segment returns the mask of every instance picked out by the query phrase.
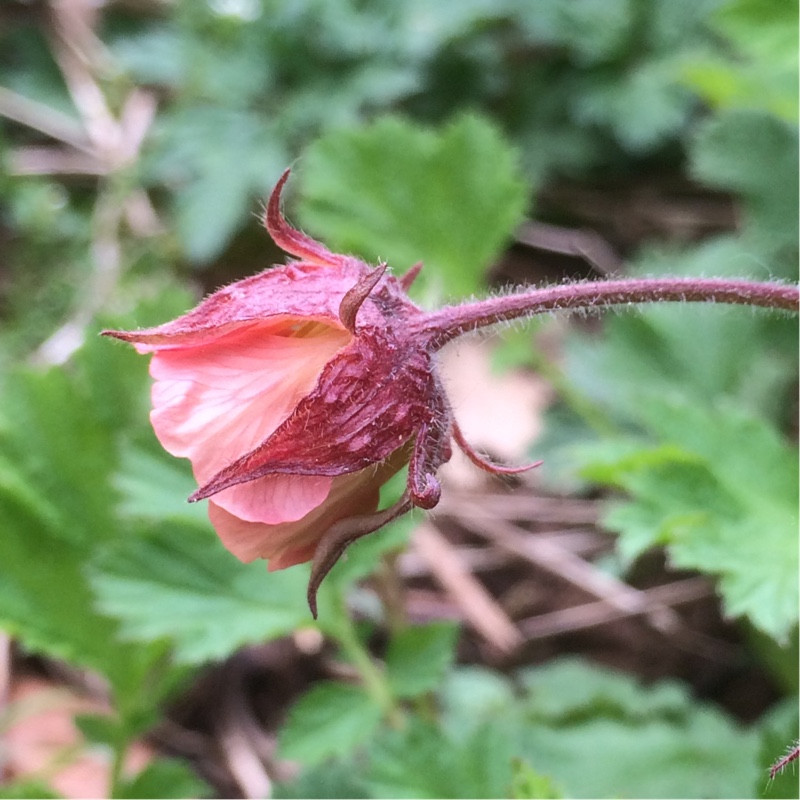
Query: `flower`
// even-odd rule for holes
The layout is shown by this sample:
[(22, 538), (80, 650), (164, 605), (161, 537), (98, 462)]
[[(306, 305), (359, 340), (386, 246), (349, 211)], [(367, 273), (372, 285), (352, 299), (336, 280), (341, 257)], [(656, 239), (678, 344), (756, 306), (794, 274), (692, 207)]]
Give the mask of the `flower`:
[[(441, 491), (434, 473), (450, 456), (453, 437), (480, 466), (494, 470), (467, 446), (454, 422), (432, 353), (411, 323), (425, 314), (405, 294), (420, 265), (400, 279), (387, 275), (385, 263), (374, 269), (356, 258), (334, 254), (287, 224), (280, 211), (280, 194), (289, 176), (286, 170), (268, 202), (265, 225), (277, 244), (300, 261), (270, 269), (217, 291), (179, 319), (148, 330), (103, 332), (134, 344), (140, 353), (153, 353), (150, 370), (153, 379), (151, 423), (160, 442), (170, 454), (190, 459), (199, 488), (189, 500), (209, 499), (209, 517), (226, 548), (243, 561), (266, 558), (271, 571), (314, 559), (311, 600), (318, 584), (349, 543), (415, 506), (430, 508), (437, 504)], [(407, 491), (394, 506), (378, 513), (379, 487), (410, 461)]]
[[(152, 425), (164, 448), (173, 455), (189, 458), (199, 487), (189, 500), (209, 499), (209, 516), (224, 545), (241, 560), (268, 559), (270, 571), (312, 560), (308, 602), (316, 615), (316, 591), (323, 578), (350, 543), (414, 507), (433, 508), (441, 495), (436, 470), (449, 459), (454, 441), (477, 466), (493, 473), (517, 473), (537, 465), (502, 467), (487, 462), (466, 442), (455, 420), (436, 367), (436, 352), (449, 341), (472, 330), (548, 310), (656, 301), (708, 300), (798, 310), (797, 287), (713, 279), (632, 279), (541, 288), (428, 312), (421, 311), (406, 295), (421, 265), (398, 279), (386, 273), (386, 263), (373, 268), (353, 257), (334, 254), (287, 223), (280, 211), (280, 195), (290, 173), (285, 171), (268, 201), (265, 224), (277, 244), (300, 261), (271, 269), (216, 291), (183, 317), (154, 328), (103, 333), (134, 344), (139, 352), (152, 354)], [(408, 463), (407, 489), (394, 505), (378, 511), (380, 486)]]

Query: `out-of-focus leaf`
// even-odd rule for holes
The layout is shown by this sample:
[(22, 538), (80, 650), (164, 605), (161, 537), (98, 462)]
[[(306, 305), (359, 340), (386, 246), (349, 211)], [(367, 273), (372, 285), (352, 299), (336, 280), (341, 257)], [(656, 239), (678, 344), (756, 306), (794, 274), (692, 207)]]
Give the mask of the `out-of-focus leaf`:
[(622, 722), (638, 723), (650, 718), (681, 718), (691, 711), (691, 701), (684, 688), (676, 682), (662, 681), (646, 689), (625, 674), (595, 666), (579, 659), (563, 658), (546, 665), (522, 669), (518, 674), (518, 680), (526, 691), (526, 707), (529, 713), (552, 724), (575, 724), (579, 719), (600, 716), (618, 719)]
[(151, 762), (129, 781), (125, 781), (119, 786), (115, 797), (132, 800), (139, 798), (167, 798), (171, 799), (208, 797), (212, 794), (211, 789), (185, 764), (176, 760), (162, 758)]
[(454, 649), (458, 633), (458, 627), (449, 623), (434, 623), (427, 625), (409, 626), (392, 637), (386, 657), (386, 665), (389, 682), (395, 695), (399, 697), (413, 697), (433, 689), (440, 683), (445, 671), (453, 661)]
[(176, 188), (176, 212), (178, 231), (189, 258), (200, 263), (206, 263), (219, 253), (239, 227), (250, 219), (247, 211), (257, 209), (256, 197), (276, 180), (288, 160), (282, 143), (273, 126), (256, 114), (247, 111), (210, 107), (188, 109), (167, 119), (158, 139), (158, 147), (151, 159), (148, 169), (149, 179), (167, 182)]
[(779, 245), (796, 247), (798, 224), (798, 129), (796, 124), (788, 123), (762, 112), (746, 110), (728, 110), (711, 119), (700, 128), (692, 150), (692, 171), (697, 178), (711, 186), (732, 190), (742, 196), (751, 231), (766, 248), (776, 249)]
[(380, 706), (360, 687), (331, 682), (324, 682), (316, 685), (304, 695), (292, 708), (285, 726), (280, 732), (279, 745), (281, 757), (300, 761), (308, 765), (314, 765), (331, 756), (349, 753), (370, 738), (381, 719), (382, 713)]
[(562, 3), (557, 0), (540, 0), (536, 4), (520, 3), (516, 10), (532, 40), (541, 44), (565, 46), (573, 58), (584, 66), (608, 59), (623, 50), (634, 23), (631, 0), (576, 0), (570, 3)]
[(22, 779), (18, 780), (13, 780), (0, 786), (0, 798), (11, 800), (56, 800), (62, 797), (43, 781), (38, 779), (31, 779), (29, 780)]
[(646, 152), (680, 131), (692, 107), (692, 101), (689, 92), (675, 83), (673, 66), (669, 60), (658, 61), (652, 60), (622, 76), (608, 75), (600, 77), (595, 86), (590, 86), (573, 100), (577, 120), (611, 129), (619, 141), (632, 153)]
[(656, 719), (640, 725), (624, 725), (615, 720), (601, 717), (572, 726), (549, 729), (543, 726), (528, 727), (524, 754), (536, 770), (551, 776), (555, 782), (564, 787), (565, 796), (581, 798), (611, 797), (670, 798), (751, 798), (752, 782), (758, 773), (757, 756), (758, 740), (754, 733), (738, 727), (722, 714), (710, 707), (698, 706), (687, 720), (679, 723)]
[[(114, 517), (115, 496), (109, 480), (116, 467), (118, 428), (129, 422), (137, 406), (138, 393), (129, 389), (137, 381), (142, 389), (143, 365), (129, 361), (135, 354), (107, 347), (109, 343), (92, 338), (67, 369), (20, 369), (5, 381), (0, 419), (0, 525), (4, 531), (0, 539), (0, 624), (30, 649), (96, 669), (105, 675), (121, 695), (134, 691), (157, 654), (148, 647), (133, 648), (118, 642), (115, 622), (97, 612), (84, 573), (92, 555), (126, 530)], [(114, 416), (105, 402), (116, 399)]]
[(550, 776), (568, 797), (748, 797), (754, 776), (758, 774), (757, 757), (758, 737), (754, 731), (742, 729), (713, 707), (699, 703), (674, 681), (644, 687), (628, 676), (567, 659), (538, 668), (528, 668), (519, 676), (527, 691), (522, 702), (515, 703), (526, 723), (521, 726), (519, 752), (536, 771)]
[(494, 671), (482, 667), (472, 666), (460, 666), (453, 669), (446, 677), (440, 690), (440, 695), (443, 712), (442, 725), (450, 727), (453, 733), (468, 730), (483, 721), (495, 718), (501, 718), (515, 703), (515, 688), (508, 679)]
[(433, 797), (456, 798), (507, 797), (511, 785), (513, 748), (509, 732), (501, 725), (485, 725), (463, 737), (445, 737), (437, 726), (422, 721), (413, 716), (403, 730), (386, 730), (371, 744), (369, 769), (366, 774), (366, 781), (373, 797), (426, 798)]
[(513, 759), (512, 764), (513, 776), (510, 797), (516, 800), (557, 800), (564, 797), (563, 793), (550, 778), (537, 772), (523, 759)]
[(120, 728), (114, 717), (106, 714), (79, 714), (73, 718), (74, 723), (86, 740), (94, 745), (113, 746), (115, 742), (119, 740)]
[(302, 223), (336, 251), (354, 252), (372, 262), (384, 259), (400, 273), (422, 259), (430, 273), (443, 279), (448, 292), (463, 297), (481, 286), (484, 272), (522, 218), (527, 206), (526, 188), (516, 175), (516, 154), (492, 124), (482, 118), (470, 115), (457, 118), (439, 132), (394, 118), (384, 118), (364, 128), (330, 132), (311, 145), (302, 162), (302, 194), (299, 210)]
[(299, 777), (291, 781), (273, 786), (272, 797), (278, 800), (302, 800), (310, 798), (320, 798), (320, 800), (359, 800), (372, 797), (367, 791), (360, 771), (350, 759), (329, 759), (321, 764), (303, 770)]
[(175, 26), (160, 24), (139, 32), (118, 38), (111, 43), (111, 49), (120, 66), (127, 71), (136, 81), (146, 84), (159, 84), (165, 86), (176, 87), (180, 84), (183, 73), (183, 50), (180, 30)]
[(727, 613), (733, 616), (746, 616), (756, 627), (780, 641), (786, 638), (798, 619), (797, 456), (765, 422), (730, 408), (705, 409), (682, 399), (649, 398), (641, 407), (639, 420), (665, 445), (657, 448), (646, 447), (617, 460), (591, 462), (590, 449), (583, 454), (590, 459), (584, 471), (588, 477), (622, 487), (633, 496), (631, 501), (611, 508), (604, 523), (621, 534), (620, 551), (630, 559), (652, 544), (666, 544), (672, 562), (679, 568), (697, 569), (720, 578), (719, 586)]
[[(705, 406), (721, 397), (732, 397), (755, 413), (777, 421), (783, 418), (797, 363), (797, 320), (737, 309), (692, 305), (640, 308), (636, 313), (613, 314), (604, 319), (603, 338), (572, 335), (568, 342), (566, 370), (572, 387), (619, 419), (631, 419), (647, 394), (669, 394), (679, 391)], [(709, 275), (750, 275), (757, 280), (769, 279), (771, 268), (781, 266), (773, 261), (768, 272), (759, 255), (736, 239), (727, 237), (709, 241), (691, 250), (648, 250), (637, 259), (636, 274)]]
[(228, 655), (243, 644), (276, 638), (312, 622), (305, 598), (307, 570), (299, 568), (268, 574), (263, 560), (244, 566), (227, 552), (212, 531), (177, 522), (163, 523), (148, 534), (118, 543), (92, 566), (91, 580), (100, 610), (119, 621), (123, 637), (140, 642), (167, 640), (174, 648), (176, 660), (186, 663), (199, 663)]
[(798, 52), (797, 43), (798, 7), (796, 3), (765, 3), (758, 0), (729, 0), (710, 17), (709, 23), (729, 43), (729, 47), (705, 56), (687, 56), (683, 71), (686, 82), (698, 91), (709, 103), (718, 108), (742, 108), (767, 111), (795, 124), (798, 114)]
[(197, 485), (192, 476), (188, 461), (176, 459), (164, 454), (157, 455), (149, 450), (139, 447), (129, 446), (123, 451), (120, 471), (115, 477), (114, 483), (122, 496), (119, 511), (126, 516), (155, 523), (168, 519), (194, 523), (203, 528), (210, 528), (206, 507), (201, 504), (189, 504), (186, 499), (196, 490)]

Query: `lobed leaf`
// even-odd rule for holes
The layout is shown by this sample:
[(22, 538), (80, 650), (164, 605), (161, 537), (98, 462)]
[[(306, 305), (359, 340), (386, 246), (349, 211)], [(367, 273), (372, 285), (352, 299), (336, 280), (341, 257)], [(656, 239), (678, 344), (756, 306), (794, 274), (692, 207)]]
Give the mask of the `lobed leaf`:
[(388, 116), (360, 129), (340, 130), (323, 135), (307, 151), (301, 166), (302, 190), (299, 212), (302, 222), (337, 252), (354, 252), (369, 261), (385, 260), (400, 273), (422, 259), (428, 273), (439, 276), (455, 297), (468, 295), (482, 285), (484, 271), (519, 224), (527, 207), (527, 190), (516, 174), (516, 153), (491, 123), (473, 114), (456, 118), (439, 132)]

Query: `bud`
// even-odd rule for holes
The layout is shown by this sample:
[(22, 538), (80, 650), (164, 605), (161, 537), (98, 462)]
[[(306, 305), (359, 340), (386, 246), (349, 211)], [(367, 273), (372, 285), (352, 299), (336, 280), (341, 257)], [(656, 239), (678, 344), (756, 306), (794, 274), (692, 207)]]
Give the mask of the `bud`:
[[(455, 441), (477, 465), (492, 472), (517, 472), (534, 465), (512, 469), (488, 464), (465, 441), (454, 419), (437, 370), (434, 355), (445, 335), (405, 294), (421, 265), (399, 279), (386, 274), (386, 264), (372, 268), (356, 258), (335, 254), (287, 224), (280, 211), (280, 196), (289, 174), (287, 169), (273, 192), (266, 209), (266, 227), (278, 246), (301, 260), (270, 269), (217, 291), (184, 316), (160, 326), (131, 332), (108, 331), (104, 333), (134, 344), (140, 353), (153, 353), (150, 370), (154, 379), (151, 421), (159, 441), (172, 455), (189, 458), (199, 487), (189, 500), (209, 499), (209, 517), (226, 548), (243, 561), (266, 558), (272, 571), (313, 559), (309, 601), (314, 612), (316, 588), (349, 543), (414, 507), (434, 508), (441, 494), (435, 471), (451, 456), (451, 441)], [(408, 463), (407, 488), (396, 505), (378, 512), (380, 486)]]

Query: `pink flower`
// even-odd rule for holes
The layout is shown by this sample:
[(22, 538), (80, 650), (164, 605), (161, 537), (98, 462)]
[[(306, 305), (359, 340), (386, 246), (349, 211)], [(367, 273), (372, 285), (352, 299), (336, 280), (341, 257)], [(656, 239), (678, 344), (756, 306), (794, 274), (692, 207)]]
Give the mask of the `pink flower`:
[[(300, 260), (221, 288), (181, 318), (157, 327), (130, 332), (106, 330), (107, 334), (134, 344), (140, 353), (153, 353), (152, 425), (161, 443), (172, 455), (189, 458), (200, 488), (189, 500), (210, 498), (209, 516), (224, 545), (241, 560), (268, 559), (271, 571), (314, 559), (309, 598), (313, 609), (316, 587), (349, 543), (415, 506), (433, 508), (441, 494), (435, 470), (450, 457), (453, 438), (479, 466), (493, 471), (514, 472), (484, 462), (464, 441), (454, 421), (435, 366), (436, 331), (423, 323), (429, 317), (410, 301), (405, 292), (419, 270), (418, 265), (400, 280), (385, 274), (385, 263), (374, 269), (357, 259), (335, 254), (289, 226), (280, 212), (280, 194), (289, 174), (287, 170), (270, 198), (265, 225), (277, 244)], [(380, 486), (409, 462), (408, 487), (399, 503), (377, 512)]]

